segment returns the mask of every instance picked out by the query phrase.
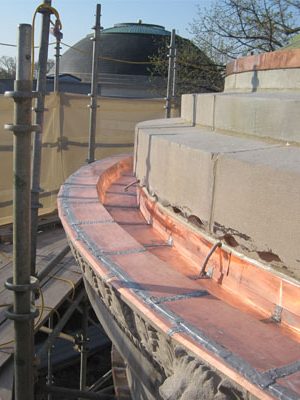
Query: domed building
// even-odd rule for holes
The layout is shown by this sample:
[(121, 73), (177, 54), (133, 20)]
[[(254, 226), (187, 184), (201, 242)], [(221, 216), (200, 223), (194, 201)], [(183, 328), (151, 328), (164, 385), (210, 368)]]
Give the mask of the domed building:
[[(99, 57), (98, 72), (99, 92), (105, 96), (144, 97), (157, 97), (157, 93), (153, 92), (153, 86), (149, 80), (150, 74), (150, 67), (149, 58), (156, 54), (166, 38), (170, 37), (170, 33), (162, 26), (150, 24), (145, 24), (140, 21), (137, 23), (125, 23), (115, 24), (114, 27), (102, 30), (99, 43)], [(93, 34), (89, 34), (64, 53), (61, 58), (60, 65), (60, 74), (70, 74), (79, 78), (84, 82), (90, 82), (92, 70), (93, 38)]]
[[(151, 57), (158, 55), (160, 51), (170, 40), (171, 33), (162, 26), (158, 25), (143, 23), (140, 21), (136, 23), (119, 23), (110, 28), (101, 31), (99, 46), (99, 57), (98, 72), (99, 94), (106, 96), (129, 97), (141, 98), (150, 97), (164, 97), (166, 84), (165, 79), (161, 78), (157, 72), (151, 74), (151, 65), (150, 61)], [(62, 55), (60, 63), (60, 74), (70, 74), (80, 79), (84, 83), (91, 82), (93, 45), (93, 34), (89, 34), (69, 49)], [(203, 57), (208, 60), (206, 56), (197, 47), (197, 51)], [(177, 36), (176, 40), (180, 39), (190, 43), (190, 41), (181, 38)]]

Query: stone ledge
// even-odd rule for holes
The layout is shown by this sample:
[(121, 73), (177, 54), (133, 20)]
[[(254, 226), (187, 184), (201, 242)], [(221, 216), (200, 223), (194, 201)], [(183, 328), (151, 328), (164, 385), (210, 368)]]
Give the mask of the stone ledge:
[(279, 92), (261, 93), (227, 93), (196, 95), (183, 95), (181, 117), (189, 123), (207, 127), (213, 131), (223, 131), (240, 135), (250, 135), (259, 139), (268, 139), (289, 142), (300, 142), (299, 126), (300, 124), (300, 93), (283, 93)]
[(194, 216), (198, 218), (203, 229), (217, 236), (229, 235), (237, 248), (257, 259), (269, 262), (295, 277), (300, 278), (300, 257), (298, 246), (300, 239), (300, 148), (214, 133), (199, 127), (171, 127), (172, 120), (169, 120), (169, 127), (153, 128), (151, 124), (144, 123), (138, 126), (136, 137), (135, 160), (135, 172), (137, 177), (148, 189), (150, 193), (157, 196), (162, 203), (179, 210), (186, 216)]

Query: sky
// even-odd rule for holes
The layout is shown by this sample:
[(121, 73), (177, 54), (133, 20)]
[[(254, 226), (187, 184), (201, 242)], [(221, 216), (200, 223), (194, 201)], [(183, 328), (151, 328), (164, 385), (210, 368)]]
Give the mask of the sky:
[[(92, 27), (95, 21), (95, 12), (97, 3), (101, 3), (101, 25), (105, 28), (110, 27), (117, 23), (124, 22), (136, 22), (140, 19), (145, 23), (149, 23), (163, 25), (167, 30), (175, 29), (178, 34), (184, 37), (191, 38), (192, 36), (189, 32), (189, 25), (193, 20), (197, 13), (197, 5), (202, 8), (208, 6), (213, 0), (52, 0), (52, 6), (56, 8), (60, 14), (63, 27), (63, 42), (73, 45), (88, 34), (93, 32)], [(1, 15), (0, 34), (0, 43), (16, 44), (17, 38), (17, 27), (19, 23), (31, 23), (33, 14), (37, 6), (41, 4), (43, 0), (0, 0), (0, 11)], [(0, 56), (16, 56), (16, 48), (0, 45)], [(36, 20), (35, 39), (35, 43), (38, 44), (40, 35), (41, 17), (39, 13)], [(53, 58), (54, 52), (54, 46), (51, 46), (49, 53), (49, 58)], [(50, 42), (54, 41), (54, 37), (50, 37)], [(68, 49), (64, 46), (62, 53)]]

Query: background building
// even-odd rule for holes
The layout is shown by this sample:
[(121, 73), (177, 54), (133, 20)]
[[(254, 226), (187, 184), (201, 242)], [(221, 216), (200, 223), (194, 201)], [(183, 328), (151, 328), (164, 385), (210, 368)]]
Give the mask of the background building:
[[(171, 33), (162, 26), (140, 22), (134, 23), (119, 23), (110, 28), (102, 30), (99, 43), (99, 59), (98, 70), (99, 94), (107, 96), (143, 98), (164, 97), (166, 92), (166, 76), (168, 60), (167, 56)], [(81, 79), (82, 84), (91, 82), (93, 45), (93, 35), (89, 34), (69, 49), (62, 55), (60, 63), (60, 74), (70, 74)], [(203, 81), (207, 75), (207, 64), (213, 65), (203, 52), (188, 40), (177, 36), (176, 41), (180, 47), (179, 58), (183, 48), (189, 48), (189, 52), (193, 54), (193, 61), (190, 66), (194, 73), (193, 80), (195, 75), (199, 76), (204, 74)], [(192, 92), (215, 90), (209, 81), (202, 85), (205, 90), (194, 86)], [(197, 61), (198, 65), (195, 65), (195, 58)], [(189, 61), (185, 55), (185, 60)], [(178, 72), (180, 67), (178, 62)]]

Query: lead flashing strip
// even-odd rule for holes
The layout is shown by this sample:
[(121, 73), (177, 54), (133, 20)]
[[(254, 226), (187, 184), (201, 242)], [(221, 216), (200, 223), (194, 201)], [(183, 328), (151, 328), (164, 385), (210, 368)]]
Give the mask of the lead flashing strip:
[(272, 369), (269, 370), (264, 373), (264, 375), (267, 375), (272, 378), (274, 382), (278, 379), (281, 378), (291, 375), (295, 373), (300, 372), (300, 360), (299, 360), (295, 362), (284, 366)]
[(151, 297), (151, 300), (156, 304), (161, 304), (161, 303), (177, 301), (193, 298), (205, 297), (210, 295), (210, 293), (208, 291), (204, 290), (200, 290), (198, 291), (194, 291), (189, 293), (176, 295), (172, 296), (161, 297), (159, 298), (155, 297)]
[(92, 220), (82, 221), (78, 220), (78, 221), (73, 223), (72, 226), (87, 225), (107, 224), (110, 224), (115, 222), (114, 220), (110, 219), (104, 219), (102, 220)]
[(268, 389), (270, 393), (276, 396), (276, 398), (277, 398), (281, 400), (299, 400), (299, 394), (298, 394), (291, 390), (281, 385), (277, 384), (272, 384)]

